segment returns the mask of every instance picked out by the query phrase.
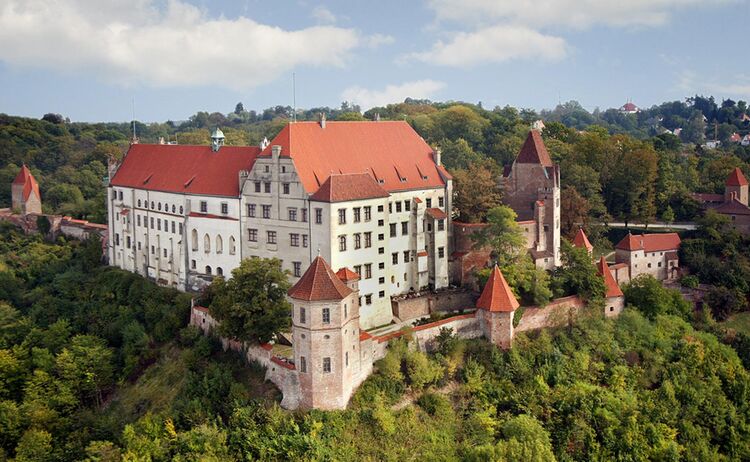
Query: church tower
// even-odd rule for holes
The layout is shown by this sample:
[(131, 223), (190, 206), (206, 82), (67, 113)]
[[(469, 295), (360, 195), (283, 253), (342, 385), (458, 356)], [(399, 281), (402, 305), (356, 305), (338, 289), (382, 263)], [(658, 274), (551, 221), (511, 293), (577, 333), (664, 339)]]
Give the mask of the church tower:
[(41, 198), (38, 184), (25, 163), (12, 183), (11, 187), (12, 197), (12, 209), (19, 212), (24, 215), (31, 214), (42, 214)]
[(734, 198), (744, 205), (748, 207), (748, 182), (740, 168), (735, 168), (730, 174), (726, 181), (725, 190), (725, 195), (724, 202), (731, 202)]
[(300, 386), (300, 404), (302, 408), (341, 409), (345, 408), (361, 374), (360, 346), (358, 274), (346, 269), (340, 270), (338, 274), (334, 274), (327, 262), (318, 255), (303, 275), (289, 291), (288, 295), (293, 306), (292, 315), (292, 332), (295, 364)]

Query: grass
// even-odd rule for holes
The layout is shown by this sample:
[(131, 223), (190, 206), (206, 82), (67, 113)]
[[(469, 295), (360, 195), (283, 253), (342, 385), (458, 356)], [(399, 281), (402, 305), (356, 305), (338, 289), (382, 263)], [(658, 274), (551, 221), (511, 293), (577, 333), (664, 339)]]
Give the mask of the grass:
[(750, 312), (741, 312), (731, 316), (725, 321), (722, 324), (724, 327), (731, 328), (737, 331), (745, 334), (750, 336)]

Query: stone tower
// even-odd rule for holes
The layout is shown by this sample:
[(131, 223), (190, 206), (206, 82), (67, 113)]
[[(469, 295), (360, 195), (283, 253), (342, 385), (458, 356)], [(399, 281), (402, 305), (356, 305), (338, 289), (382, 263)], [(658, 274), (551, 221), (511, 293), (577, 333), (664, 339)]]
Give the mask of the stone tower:
[(498, 267), (495, 265), (480, 297), (476, 302), (478, 319), (485, 338), (493, 344), (504, 349), (511, 349), (513, 336), (513, 320), (515, 311), (519, 306), (518, 302)]
[(318, 256), (288, 293), (292, 303), (292, 331), (295, 364), (299, 380), (300, 405), (304, 408), (331, 409), (344, 409), (364, 370), (360, 360), (359, 295), (358, 287), (359, 275), (347, 269), (341, 269), (338, 277), (323, 258)]
[(724, 202), (731, 202), (734, 198), (747, 207), (749, 198), (748, 191), (748, 182), (740, 168), (735, 168), (730, 174), (726, 181), (725, 188), (725, 195)]
[(12, 183), (11, 187), (12, 193), (12, 209), (19, 211), (22, 215), (33, 214), (42, 214), (41, 198), (38, 184), (25, 163)]
[(546, 269), (551, 269), (561, 265), (560, 256), (560, 172), (559, 165), (552, 162), (538, 130), (531, 130), (518, 155), (511, 167), (504, 172), (503, 179), (504, 196), (503, 201), (517, 213), (519, 221), (534, 222), (534, 235), (530, 243), (530, 252), (537, 265)]
[(606, 261), (603, 255), (597, 265), (597, 269), (600, 275), (604, 278), (605, 286), (605, 317), (615, 317), (619, 315), (624, 308), (624, 295), (618, 284), (612, 274)]

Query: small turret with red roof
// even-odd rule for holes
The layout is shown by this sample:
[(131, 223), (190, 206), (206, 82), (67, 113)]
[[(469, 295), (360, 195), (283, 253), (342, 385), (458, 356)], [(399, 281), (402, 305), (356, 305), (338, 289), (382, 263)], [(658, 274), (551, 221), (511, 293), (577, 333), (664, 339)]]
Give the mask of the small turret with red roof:
[(29, 214), (42, 214), (41, 199), (38, 183), (25, 163), (11, 185), (12, 195), (12, 208), (24, 215)]
[(513, 319), (515, 311), (520, 305), (499, 268), (495, 265), (477, 303), (477, 315), (483, 332), (488, 341), (504, 349), (508, 349), (512, 346), (513, 332)]

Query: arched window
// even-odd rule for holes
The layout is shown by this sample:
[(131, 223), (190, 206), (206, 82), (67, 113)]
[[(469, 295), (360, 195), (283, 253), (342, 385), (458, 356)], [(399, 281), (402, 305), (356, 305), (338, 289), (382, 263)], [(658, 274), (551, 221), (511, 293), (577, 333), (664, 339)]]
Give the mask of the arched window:
[(236, 242), (234, 237), (232, 236), (230, 236), (229, 241), (229, 251), (230, 255), (235, 255), (236, 253)]
[(217, 275), (222, 276), (223, 276), (224, 272), (223, 274), (223, 269), (221, 267), (217, 267), (216, 270)]
[(160, 212), (162, 208), (162, 204), (160, 201), (158, 204), (158, 209)]
[(183, 214), (184, 211), (183, 206), (180, 206), (179, 211), (180, 214)]
[(223, 253), (223, 240), (221, 236), (219, 235), (217, 235), (216, 240), (216, 250), (215, 250), (217, 254)]
[(138, 202), (138, 207), (141, 207), (141, 203), (142, 203), (140, 199), (138, 199), (138, 200), (137, 204)]
[(205, 233), (204, 238), (204, 252), (206, 253), (210, 253), (211, 244), (209, 235)]
[(173, 203), (172, 208), (172, 213), (175, 213), (176, 209), (175, 205)]
[(205, 272), (207, 275), (211, 275), (212, 273), (211, 267), (210, 266), (206, 266), (205, 268)]
[(155, 204), (152, 200), (151, 202), (151, 208), (152, 210), (155, 209)]
[(192, 248), (193, 252), (198, 250), (198, 235), (197, 230), (193, 229), (191, 233)]

